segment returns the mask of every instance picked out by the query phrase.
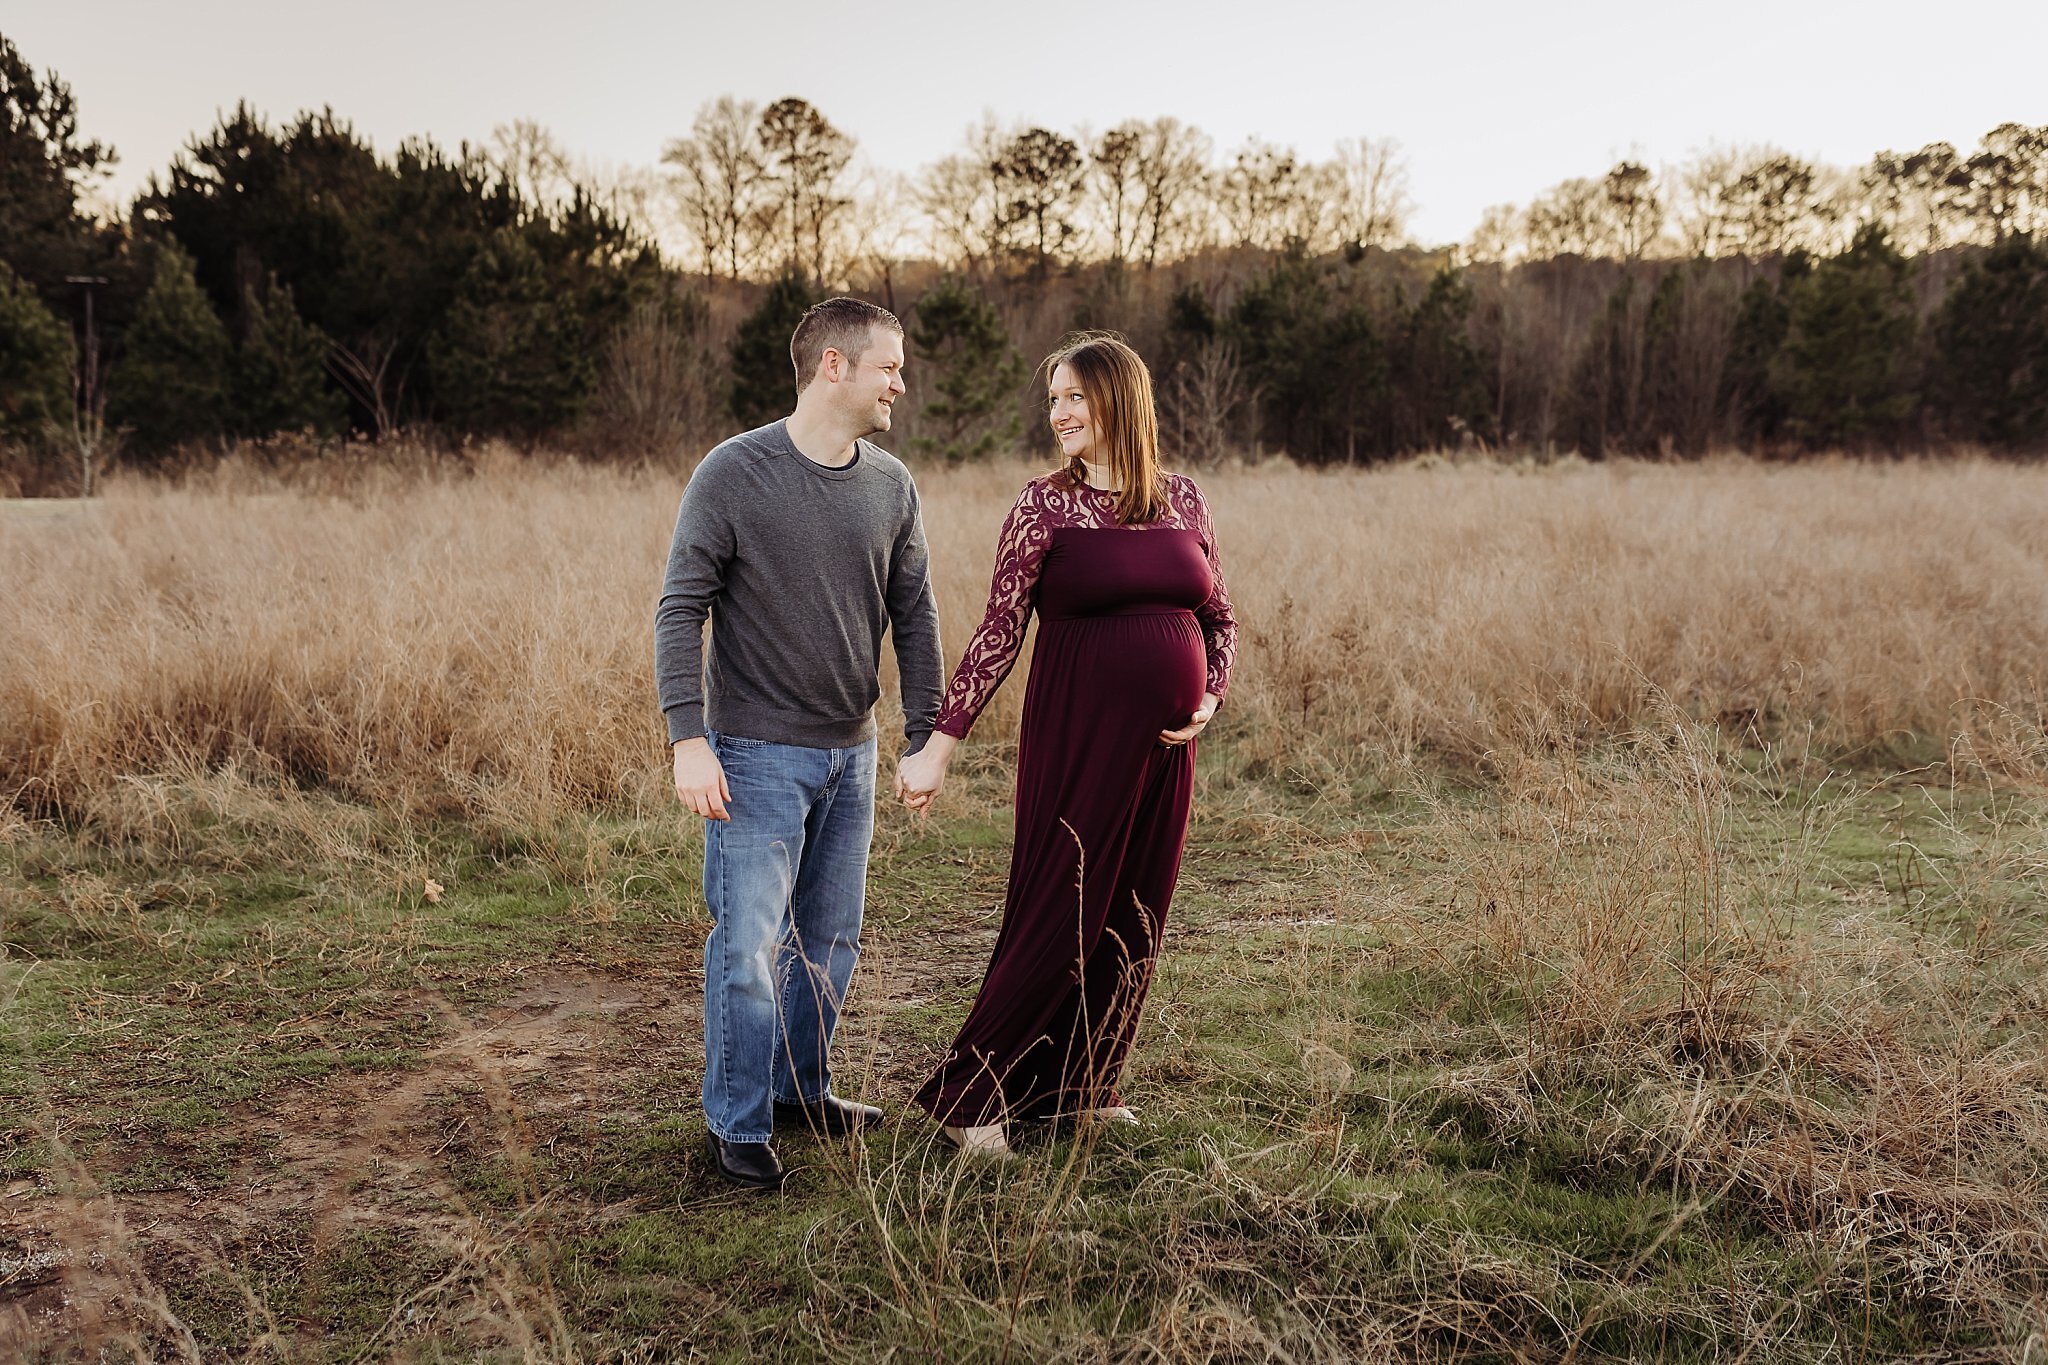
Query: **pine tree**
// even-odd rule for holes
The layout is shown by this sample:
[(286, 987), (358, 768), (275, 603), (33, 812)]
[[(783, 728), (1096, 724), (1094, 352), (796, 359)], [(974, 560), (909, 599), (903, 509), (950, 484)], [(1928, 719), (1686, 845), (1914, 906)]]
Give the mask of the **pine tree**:
[(1018, 440), (1022, 424), (1015, 407), (1016, 392), (1026, 375), (1026, 364), (1016, 351), (998, 310), (970, 284), (959, 276), (946, 276), (918, 300), (910, 334), (921, 362), (937, 374), (921, 410), (920, 419), (936, 424), (938, 434), (918, 436), (913, 446), (921, 452), (938, 454), (953, 463), (979, 459)]
[(1257, 393), (1258, 426), (1296, 458), (1311, 463), (1354, 462), (1390, 451), (1391, 390), (1387, 349), (1365, 306), (1336, 292), (1318, 264), (1299, 251), (1289, 251), (1238, 295), (1225, 328)]
[(136, 202), (133, 216), (150, 222), (192, 255), (200, 284), (237, 337), (252, 331), (244, 300), (272, 274), (291, 290), (293, 310), (329, 342), (329, 379), (349, 395), (351, 420), (382, 435), (403, 421), (433, 421), (449, 430), (520, 435), (570, 424), (588, 401), (607, 339), (659, 271), (657, 256), (636, 230), (580, 187), (544, 204), (528, 200), (499, 164), (471, 148), (451, 153), (424, 139), (409, 139), (385, 159), (333, 112), (306, 113), (277, 128), (244, 105), (194, 142)]
[(1461, 434), (1485, 420), (1486, 400), (1479, 361), (1470, 341), (1468, 321), (1474, 302), (1472, 289), (1459, 271), (1448, 267), (1438, 270), (1421, 300), (1400, 316), (1391, 356), (1391, 384), (1398, 415), (1395, 446), (1406, 451), (1456, 446)]
[(192, 259), (174, 244), (159, 247), (152, 282), (125, 337), (125, 353), (113, 373), (109, 388), (108, 419), (114, 425), (133, 429), (135, 444), (144, 451), (160, 452), (187, 441), (217, 437), (223, 430), (229, 409), (227, 392), (232, 354), (227, 332), (195, 280)]
[(89, 273), (106, 250), (113, 233), (102, 233), (78, 207), (81, 192), (107, 174), (115, 160), (113, 150), (96, 141), (79, 139), (77, 99), (55, 71), (38, 72), (4, 34), (0, 34), (0, 261), (51, 300), (62, 298), (66, 273)]
[(1634, 278), (1625, 275), (1609, 296), (1599, 318), (1595, 320), (1576, 361), (1565, 423), (1567, 435), (1582, 453), (1598, 460), (1612, 453), (1634, 451), (1640, 448), (1647, 307), (1638, 295)]
[(1786, 256), (1777, 281), (1759, 277), (1745, 289), (1737, 309), (1722, 378), (1723, 404), (1739, 434), (1748, 441), (1768, 443), (1778, 438), (1785, 424), (1786, 403), (1774, 380), (1774, 368), (1790, 328), (1789, 294), (1812, 272), (1812, 259), (1800, 250)]
[(1906, 261), (1890, 244), (1882, 227), (1872, 224), (1860, 229), (1849, 250), (1821, 262), (1790, 293), (1787, 337), (1772, 368), (1772, 383), (1785, 397), (1789, 433), (1813, 446), (1862, 445), (1873, 440), (1896, 441), (1919, 398), (1912, 385), (1912, 344), (1918, 325)]
[(1168, 299), (1167, 328), (1169, 335), (1187, 338), (1198, 344), (1216, 337), (1219, 320), (1207, 293), (1199, 284), (1190, 283), (1181, 287)]
[(428, 348), (428, 371), (441, 413), (461, 430), (532, 438), (573, 421), (596, 384), (597, 357), (584, 342), (584, 325), (575, 293), (562, 287), (518, 228), (496, 230), (472, 261)]
[(1953, 434), (2011, 450), (2048, 447), (2048, 248), (2023, 236), (2010, 235), (1969, 267), (1942, 303), (1933, 324), (1938, 382), (1934, 387)]
[(778, 277), (770, 286), (760, 305), (739, 324), (730, 347), (733, 383), (728, 402), (730, 413), (747, 430), (773, 422), (793, 410), (794, 378), (790, 357), (790, 342), (796, 328), (815, 299), (802, 277), (791, 272)]
[(1111, 259), (1096, 268), (1075, 307), (1070, 330), (1078, 332), (1104, 330), (1121, 331), (1129, 326), (1129, 321), (1138, 310), (1134, 306), (1132, 278), (1122, 261)]
[(1222, 321), (1201, 284), (1190, 282), (1180, 287), (1167, 300), (1160, 341), (1155, 353), (1146, 353), (1153, 361), (1155, 383), (1163, 393), (1174, 372), (1191, 366), (1204, 347), (1217, 340)]
[(68, 421), (70, 414), (70, 381), (71, 337), (63, 325), (46, 309), (31, 287), (4, 263), (0, 261), (0, 443), (41, 443), (52, 425)]
[(242, 434), (254, 437), (309, 430), (324, 437), (336, 434), (347, 418), (344, 399), (329, 383), (326, 371), (327, 339), (320, 331), (303, 320), (295, 308), (291, 289), (271, 278), (266, 296), (259, 299), (253, 290), (245, 294), (244, 311), (250, 330), (237, 351), (234, 390), (237, 426)]

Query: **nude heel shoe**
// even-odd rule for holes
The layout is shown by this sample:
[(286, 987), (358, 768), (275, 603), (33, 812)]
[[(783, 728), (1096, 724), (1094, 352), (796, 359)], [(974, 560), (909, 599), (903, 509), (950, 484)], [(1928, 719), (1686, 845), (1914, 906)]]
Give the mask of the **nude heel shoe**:
[(964, 1127), (942, 1126), (942, 1133), (962, 1154), (1007, 1158), (1014, 1155), (1001, 1124)]
[(1138, 1126), (1139, 1120), (1130, 1108), (1123, 1106), (1082, 1110), (1081, 1117), (1085, 1122), (1102, 1123), (1127, 1126)]

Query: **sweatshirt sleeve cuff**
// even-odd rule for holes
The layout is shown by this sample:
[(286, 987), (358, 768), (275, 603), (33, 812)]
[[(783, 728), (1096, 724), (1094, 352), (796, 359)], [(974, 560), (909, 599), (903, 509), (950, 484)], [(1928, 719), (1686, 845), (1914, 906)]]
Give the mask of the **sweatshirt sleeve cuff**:
[(704, 737), (706, 733), (703, 717), (703, 707), (701, 702), (680, 704), (666, 711), (668, 742), (672, 745), (683, 740)]

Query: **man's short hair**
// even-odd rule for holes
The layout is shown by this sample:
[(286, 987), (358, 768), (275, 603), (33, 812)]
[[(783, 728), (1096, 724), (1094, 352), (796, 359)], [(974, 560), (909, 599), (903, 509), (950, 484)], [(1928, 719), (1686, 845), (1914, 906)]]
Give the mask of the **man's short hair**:
[(796, 327), (789, 346), (799, 395), (817, 373), (826, 349), (838, 350), (850, 364), (858, 362), (868, 343), (872, 328), (879, 326), (903, 334), (902, 322), (888, 310), (855, 297), (831, 297), (811, 307)]

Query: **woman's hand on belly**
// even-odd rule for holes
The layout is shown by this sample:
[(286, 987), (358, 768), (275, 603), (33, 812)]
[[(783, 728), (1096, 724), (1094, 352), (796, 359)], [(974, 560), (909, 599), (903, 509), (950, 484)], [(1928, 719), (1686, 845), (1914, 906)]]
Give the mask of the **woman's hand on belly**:
[(1180, 728), (1161, 730), (1159, 737), (1160, 743), (1172, 748), (1188, 743), (1202, 731), (1213, 716), (1219, 704), (1219, 698), (1205, 691), (1197, 708), (1190, 717), (1188, 722)]

